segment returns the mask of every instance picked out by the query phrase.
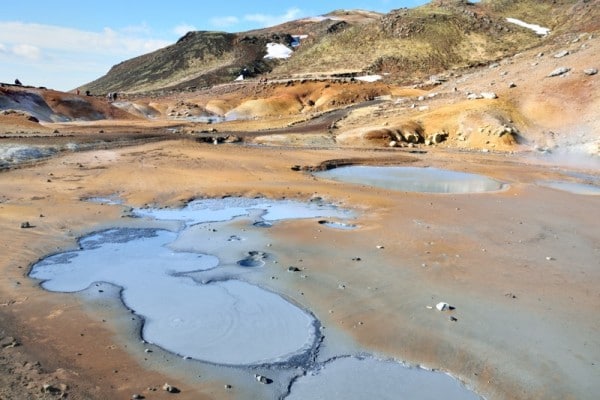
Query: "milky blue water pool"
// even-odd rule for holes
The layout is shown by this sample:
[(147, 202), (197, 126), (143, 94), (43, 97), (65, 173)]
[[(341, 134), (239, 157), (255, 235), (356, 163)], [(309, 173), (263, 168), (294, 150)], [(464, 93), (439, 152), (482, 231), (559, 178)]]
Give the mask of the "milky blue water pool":
[(351, 183), (372, 186), (401, 191), (432, 193), (476, 193), (496, 191), (503, 189), (505, 184), (485, 176), (474, 174), (435, 168), (383, 166), (348, 166), (315, 173), (316, 177)]

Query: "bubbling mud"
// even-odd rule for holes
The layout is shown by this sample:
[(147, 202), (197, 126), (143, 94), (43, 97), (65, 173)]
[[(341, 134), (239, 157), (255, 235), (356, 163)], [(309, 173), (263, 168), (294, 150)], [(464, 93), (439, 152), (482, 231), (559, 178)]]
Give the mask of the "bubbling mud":
[(469, 390), (458, 381), (444, 373), (428, 371), (420, 368), (410, 368), (398, 362), (381, 360), (369, 357), (342, 357), (327, 362), (295, 381), (291, 388), (290, 394), (286, 398), (287, 400), (304, 399), (342, 399), (351, 400), (374, 399), (383, 400), (408, 399), (431, 400), (441, 399), (454, 400), (475, 400), (481, 398)]
[[(41, 285), (46, 290), (60, 292), (75, 292), (82, 291), (98, 282), (106, 282), (122, 288), (121, 299), (127, 307), (144, 318), (142, 337), (147, 341), (179, 355), (217, 364), (242, 365), (278, 363), (313, 350), (318, 340), (318, 322), (313, 315), (272, 292), (239, 279), (242, 273), (234, 268), (246, 270), (264, 267), (267, 252), (248, 249), (248, 246), (267, 246), (257, 232), (221, 235), (228, 230), (226, 222), (234, 222), (241, 217), (272, 221), (302, 218), (348, 216), (350, 212), (321, 204), (231, 198), (219, 200), (198, 200), (179, 210), (136, 210), (137, 216), (150, 216), (156, 219), (184, 221), (188, 228), (178, 232), (155, 229), (111, 229), (81, 238), (79, 250), (51, 256), (33, 266), (30, 276), (43, 281)], [(229, 266), (227, 273), (219, 278), (205, 283), (196, 281), (193, 275), (220, 267)], [(236, 263), (230, 260), (231, 254), (245, 254)], [(207, 229), (206, 224), (223, 222), (218, 229)], [(177, 249), (182, 246), (189, 250)]]
[[(137, 209), (132, 215), (162, 227), (108, 229), (80, 238), (78, 250), (52, 255), (34, 264), (29, 277), (41, 280), (43, 289), (56, 292), (78, 292), (97, 291), (120, 299), (124, 305), (142, 318), (141, 336), (145, 341), (188, 359), (196, 359), (216, 369), (226, 368), (244, 373), (264, 370), (272, 375), (261, 380), (270, 390), (262, 398), (296, 399), (327, 398), (397, 398), (401, 397), (425, 399), (442, 398), (468, 400), (480, 398), (446, 374), (407, 367), (401, 363), (360, 356), (336, 356), (332, 359), (324, 359), (323, 348), (330, 346), (321, 332), (321, 325), (314, 315), (276, 293), (252, 283), (262, 279), (251, 279), (273, 267), (278, 254), (270, 248), (266, 229), (257, 226), (257, 222), (267, 222), (272, 226), (283, 220), (317, 218), (319, 224), (327, 226), (331, 218), (344, 229), (355, 225), (347, 221), (354, 216), (351, 212), (320, 202), (273, 201), (261, 199), (226, 198), (215, 200), (196, 200), (181, 209)], [(178, 231), (168, 231), (160, 221), (174, 221)]]

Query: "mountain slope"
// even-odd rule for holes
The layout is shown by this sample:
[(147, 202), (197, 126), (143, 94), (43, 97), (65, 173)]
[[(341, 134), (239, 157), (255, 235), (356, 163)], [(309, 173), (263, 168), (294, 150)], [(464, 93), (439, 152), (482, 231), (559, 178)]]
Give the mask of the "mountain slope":
[[(460, 0), (436, 0), (419, 8), (393, 10), (386, 15), (360, 10), (338, 10), (323, 16), (298, 20), (267, 28), (237, 34), (218, 32), (190, 32), (173, 45), (127, 61), (115, 66), (104, 76), (82, 87), (95, 93), (106, 93), (111, 91), (138, 92), (192, 89), (232, 81), (243, 72), (247, 76), (264, 75), (273, 78), (303, 75), (347, 73), (371, 73), (386, 74), (388, 80), (395, 82), (412, 82), (443, 71), (487, 63), (538, 45), (561, 33), (576, 30), (592, 31), (598, 29), (598, 0), (557, 0), (549, 3), (530, 0), (486, 0), (476, 3)], [(267, 54), (266, 45), (273, 42), (296, 48), (291, 57), (285, 60), (270, 60), (263, 58)], [(507, 16), (548, 27), (552, 33), (545, 38), (531, 30), (508, 22)]]

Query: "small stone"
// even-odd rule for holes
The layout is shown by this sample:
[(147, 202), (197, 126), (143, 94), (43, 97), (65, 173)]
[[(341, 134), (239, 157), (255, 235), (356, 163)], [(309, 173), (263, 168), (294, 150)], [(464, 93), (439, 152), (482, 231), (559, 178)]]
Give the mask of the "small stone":
[(32, 228), (32, 225), (27, 221), (23, 222), (22, 222), (20, 226), (22, 230), (23, 229)]
[(554, 261), (555, 259), (554, 257), (548, 256), (546, 258), (547, 261)]
[(10, 336), (5, 337), (1, 338), (0, 339), (0, 348), (13, 348), (18, 346), (19, 344), (16, 339)]
[(559, 67), (551, 72), (548, 76), (549, 77), (554, 77), (563, 75), (567, 73), (571, 70), (571, 68), (565, 67)]
[(571, 53), (567, 50), (563, 50), (558, 53), (557, 52), (554, 56), (554, 58), (561, 58), (566, 56), (570, 54)]
[(133, 394), (131, 397), (132, 400), (136, 400), (145, 399), (145, 397), (143, 395), (139, 394), (135, 393), (137, 394)]
[(498, 97), (496, 93), (492, 92), (483, 92), (480, 94), (481, 98), (486, 99), (497, 99)]
[(382, 245), (377, 245), (376, 248), (379, 249), (384, 249), (384, 246)]
[(180, 391), (179, 389), (167, 383), (165, 383), (162, 387), (163, 391), (165, 391), (169, 393), (179, 393)]
[(587, 68), (589, 69), (585, 69), (584, 72), (586, 75), (590, 76), (598, 74), (598, 69), (596, 68)]
[(228, 390), (232, 389), (232, 385), (228, 384), (226, 384), (225, 383), (224, 388)]
[(447, 303), (445, 302), (440, 302), (435, 306), (438, 311), (442, 311), (453, 310), (454, 308)]
[(57, 388), (47, 383), (42, 385), (41, 392), (44, 393), (56, 394), (60, 392), (60, 389)]
[(459, 320), (455, 317), (453, 316), (452, 316), (449, 317), (450, 321), (455, 322)]
[(289, 266), (288, 268), (288, 272), (298, 272), (301, 270), (297, 267), (293, 266)]
[(272, 380), (264, 376), (259, 374), (255, 374), (255, 377), (256, 381), (262, 384), (268, 384), (272, 383)]
[(510, 82), (509, 84), (509, 88), (514, 88), (518, 86), (514, 83), (514, 82)]
[(346, 288), (347, 287), (343, 284), (339, 284), (338, 286), (339, 287), (337, 288), (342, 290)]

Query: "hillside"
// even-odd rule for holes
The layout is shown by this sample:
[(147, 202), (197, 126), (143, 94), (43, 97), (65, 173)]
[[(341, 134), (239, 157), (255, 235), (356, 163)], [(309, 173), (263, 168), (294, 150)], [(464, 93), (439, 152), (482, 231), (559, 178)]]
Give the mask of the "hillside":
[[(337, 10), (323, 16), (302, 19), (263, 29), (239, 33), (209, 32), (190, 32), (170, 46), (116, 65), (104, 76), (80, 88), (100, 95), (113, 91), (134, 93), (162, 90), (188, 90), (233, 81), (241, 74), (247, 77), (263, 76), (271, 79), (303, 76), (368, 73), (385, 74), (388, 81), (410, 83), (446, 70), (484, 64), (514, 54), (552, 39), (558, 33), (578, 29), (585, 31), (594, 30), (597, 0), (562, 0), (553, 2), (488, 0), (475, 3), (459, 0), (436, 0), (424, 6), (412, 9), (396, 9), (385, 15), (361, 10)], [(268, 43), (276, 43), (294, 50), (289, 58), (266, 59)], [(531, 30), (507, 21), (507, 18), (515, 18), (549, 28), (552, 34), (543, 37)]]

